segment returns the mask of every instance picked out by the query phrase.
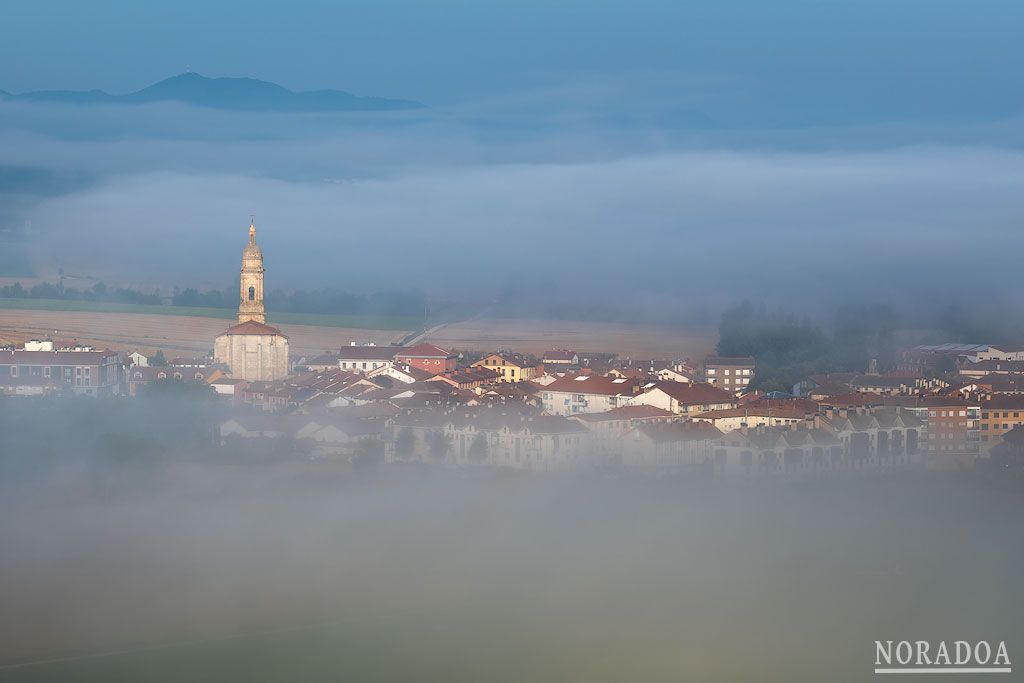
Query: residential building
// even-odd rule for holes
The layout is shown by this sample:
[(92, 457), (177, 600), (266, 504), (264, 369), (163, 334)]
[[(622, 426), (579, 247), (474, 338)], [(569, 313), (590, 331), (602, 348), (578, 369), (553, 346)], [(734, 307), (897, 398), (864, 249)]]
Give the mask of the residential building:
[(562, 349), (546, 351), (542, 359), (542, 363), (546, 368), (549, 366), (558, 366), (558, 367), (579, 365), (579, 356), (573, 351)]
[(668, 422), (674, 421), (678, 419), (674, 413), (653, 406), (643, 405), (626, 405), (605, 412), (597, 413), (582, 413), (572, 417), (585, 425), (595, 436), (607, 440), (616, 439), (635, 427), (642, 424)]
[(621, 455), (623, 465), (637, 468), (682, 471), (712, 471), (718, 439), (722, 436), (722, 432), (710, 424), (694, 422), (647, 422), (634, 427), (621, 437)]
[(501, 381), (501, 377), (496, 370), (485, 367), (459, 368), (438, 374), (426, 380), (432, 382), (436, 381), (447, 383), (456, 388), (460, 389), (471, 390)]
[(133, 397), (137, 396), (142, 388), (154, 381), (171, 380), (203, 384), (226, 378), (225, 374), (217, 368), (188, 368), (167, 366), (163, 367), (147, 366), (132, 366), (127, 369), (128, 381), (128, 394)]
[(686, 362), (674, 364), (669, 367), (662, 368), (656, 371), (656, 376), (659, 380), (692, 383), (697, 381), (699, 376), (697, 369), (692, 365)]
[(643, 390), (629, 401), (629, 405), (645, 405), (654, 406), (678, 415), (690, 416), (714, 410), (720, 410), (736, 407), (736, 398), (733, 393), (705, 383), (690, 383), (659, 381), (645, 386)]
[(755, 360), (751, 357), (731, 357), (711, 356), (704, 359), (702, 376), (704, 382), (723, 390), (735, 394), (746, 391), (755, 374)]
[(693, 415), (691, 419), (695, 421), (708, 422), (724, 432), (745, 427), (767, 426), (778, 427), (800, 424), (819, 410), (817, 402), (801, 399), (783, 399), (777, 400), (761, 399), (732, 408), (713, 410)]
[(539, 376), (542, 372), (542, 365), (520, 354), (498, 353), (490, 353), (471, 365), (471, 367), (482, 367), (499, 372), (501, 382), (515, 382), (531, 380)]
[(136, 350), (127, 355), (127, 359), (131, 366), (136, 366), (149, 367), (149, 361), (148, 357)]
[(1003, 435), (1015, 428), (1024, 424), (1024, 396), (1020, 395), (991, 396), (980, 401), (980, 420), (979, 424), (981, 447), (984, 451), (988, 451), (991, 447), (1000, 442)]
[(0, 391), (7, 395), (33, 395), (54, 394), (99, 396), (122, 395), (126, 390), (123, 361), (116, 351), (67, 351), (14, 349), (0, 352)]
[(385, 376), (405, 384), (411, 384), (415, 382), (420, 382), (428, 380), (434, 375), (429, 372), (403, 364), (386, 363), (377, 369), (367, 372), (366, 377), (371, 378)]
[(988, 346), (974, 353), (972, 358), (978, 361), (994, 360), (1005, 361), (1024, 361), (1024, 345), (1015, 344), (1011, 345), (1005, 345), (1001, 344)]
[(387, 457), (389, 461), (406, 461), (417, 460), (429, 463), (462, 466), (487, 466), (536, 471), (548, 471), (601, 464), (594, 456), (587, 429), (577, 422), (563, 417), (535, 415), (525, 405), (511, 411), (504, 407), (483, 407), (441, 411), (435, 409), (410, 412), (392, 419)]
[(991, 374), (1000, 375), (1024, 375), (1024, 361), (1018, 360), (981, 360), (974, 363), (967, 363), (960, 367), (960, 376), (975, 379)]
[(337, 366), (343, 370), (349, 370), (365, 374), (394, 365), (396, 354), (405, 351), (404, 347), (397, 346), (353, 345), (341, 347), (337, 357)]
[(612, 378), (600, 375), (588, 374), (562, 376), (541, 388), (541, 399), (544, 412), (550, 415), (568, 416), (583, 413), (602, 413), (627, 404), (637, 391), (638, 387), (637, 382), (623, 378)]
[(429, 343), (423, 343), (404, 349), (394, 356), (397, 361), (434, 374), (455, 370), (457, 366), (457, 356), (451, 351)]

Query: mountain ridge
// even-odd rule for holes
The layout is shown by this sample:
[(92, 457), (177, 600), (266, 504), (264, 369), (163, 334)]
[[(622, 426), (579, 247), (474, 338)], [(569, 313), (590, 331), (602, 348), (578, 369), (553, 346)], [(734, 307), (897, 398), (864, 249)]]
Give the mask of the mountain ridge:
[(411, 100), (355, 95), (346, 91), (327, 89), (307, 91), (293, 91), (278, 84), (253, 78), (237, 77), (210, 78), (194, 72), (186, 72), (157, 82), (139, 90), (121, 95), (114, 95), (101, 90), (42, 90), (16, 94), (0, 91), (0, 98), (18, 101), (56, 102), (72, 104), (139, 104), (174, 101), (208, 108), (264, 112), (283, 112), (306, 113), (346, 111), (393, 111), (423, 108), (424, 104)]

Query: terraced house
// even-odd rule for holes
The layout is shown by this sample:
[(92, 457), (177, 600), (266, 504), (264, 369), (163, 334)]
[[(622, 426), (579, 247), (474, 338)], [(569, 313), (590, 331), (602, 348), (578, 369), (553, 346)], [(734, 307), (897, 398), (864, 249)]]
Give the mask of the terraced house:
[(57, 394), (100, 396), (119, 395), (124, 394), (126, 385), (123, 362), (119, 354), (112, 351), (77, 351), (53, 350), (51, 345), (45, 350), (26, 350), (22, 349), (0, 352), (0, 391), (8, 395), (30, 395)]

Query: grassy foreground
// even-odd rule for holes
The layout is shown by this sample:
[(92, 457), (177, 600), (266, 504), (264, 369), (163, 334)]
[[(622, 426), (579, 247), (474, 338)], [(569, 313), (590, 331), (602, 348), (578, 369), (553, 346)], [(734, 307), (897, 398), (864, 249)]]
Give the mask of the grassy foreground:
[[(25, 299), (0, 298), (0, 309), (137, 314), (204, 317), (222, 319), (232, 319), (236, 317), (235, 310), (228, 309), (102, 302), (77, 300)], [(288, 324), (383, 330), (416, 330), (420, 324), (416, 318), (400, 316), (354, 315), (336, 315), (278, 312), (270, 315), (272, 324)]]

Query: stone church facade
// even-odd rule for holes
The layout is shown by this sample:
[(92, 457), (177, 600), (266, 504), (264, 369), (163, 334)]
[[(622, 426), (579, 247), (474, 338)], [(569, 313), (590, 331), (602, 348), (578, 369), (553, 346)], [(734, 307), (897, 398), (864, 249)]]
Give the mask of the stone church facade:
[(287, 377), (289, 370), (289, 357), (288, 338), (278, 329), (266, 324), (264, 297), (264, 267), (262, 250), (256, 242), (256, 228), (250, 224), (248, 243), (243, 251), (240, 281), (240, 303), (238, 313), (238, 322), (216, 338), (214, 353), (215, 361), (227, 365), (233, 378), (249, 381), (272, 381)]

